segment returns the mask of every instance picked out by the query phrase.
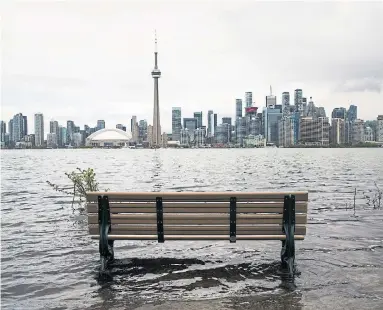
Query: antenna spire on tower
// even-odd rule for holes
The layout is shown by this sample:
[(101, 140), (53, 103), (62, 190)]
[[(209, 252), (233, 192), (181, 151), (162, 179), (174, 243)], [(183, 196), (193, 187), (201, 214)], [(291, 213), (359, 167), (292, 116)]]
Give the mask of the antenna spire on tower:
[(155, 51), (157, 54), (157, 34), (155, 29)]
[(272, 86), (270, 84), (270, 96), (272, 96)]

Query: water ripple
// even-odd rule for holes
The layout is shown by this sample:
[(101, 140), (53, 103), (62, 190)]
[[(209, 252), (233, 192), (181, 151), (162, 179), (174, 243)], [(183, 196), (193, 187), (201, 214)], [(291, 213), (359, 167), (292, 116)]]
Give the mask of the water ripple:
[[(381, 308), (383, 301), (382, 281), (383, 275), (383, 210), (374, 210), (366, 204), (364, 194), (374, 189), (374, 180), (383, 189), (383, 152), (379, 149), (340, 149), (320, 150), (316, 149), (178, 150), (122, 150), (33, 150), (1, 151), (1, 192), (2, 308), (7, 309), (204, 309), (267, 309), (338, 308)], [(228, 243), (224, 242), (167, 242), (161, 245), (151, 242), (124, 241), (116, 242), (116, 260), (111, 267), (109, 279), (98, 278), (99, 258), (97, 242), (90, 239), (87, 232), (87, 217), (72, 210), (70, 197), (52, 191), (45, 181), (62, 184), (67, 182), (64, 172), (69, 172), (77, 168), (94, 167), (101, 187), (119, 191), (244, 191), (309, 190), (309, 221), (306, 239), (296, 245), (297, 274), (293, 282), (279, 266), (280, 242), (273, 241)], [(352, 206), (355, 187), (357, 189), (355, 217)]]

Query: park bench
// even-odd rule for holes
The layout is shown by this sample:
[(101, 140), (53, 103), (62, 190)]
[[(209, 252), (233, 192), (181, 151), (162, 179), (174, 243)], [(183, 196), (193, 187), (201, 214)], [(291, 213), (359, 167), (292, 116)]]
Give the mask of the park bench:
[(268, 192), (264, 193), (250, 192), (88, 192), (86, 197), (88, 217), (89, 233), (93, 239), (99, 239), (99, 248), (101, 263), (101, 271), (105, 270), (109, 262), (114, 259), (113, 245), (115, 240), (155, 240), (161, 243), (176, 240), (227, 240), (231, 243), (242, 240), (282, 240), (281, 259), (282, 265), (292, 272), (295, 258), (295, 240), (303, 240), (306, 234), (308, 197), (308, 192)]

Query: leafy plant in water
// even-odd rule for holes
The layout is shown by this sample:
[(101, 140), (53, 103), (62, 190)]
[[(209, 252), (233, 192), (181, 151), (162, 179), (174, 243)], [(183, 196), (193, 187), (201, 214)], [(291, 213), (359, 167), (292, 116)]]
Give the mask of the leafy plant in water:
[[(54, 184), (49, 181), (46, 181), (48, 185), (52, 187), (56, 191), (73, 196), (72, 207), (77, 197), (79, 204), (84, 200), (86, 196), (86, 192), (93, 191), (99, 191), (99, 184), (96, 180), (96, 175), (93, 169), (90, 168), (86, 169), (76, 168), (76, 170), (69, 173), (65, 173), (65, 174), (73, 184), (72, 186), (61, 186)], [(106, 188), (105, 191), (109, 191)]]
[(375, 190), (373, 193), (371, 189), (368, 194), (364, 193), (364, 197), (367, 201), (367, 205), (371, 206), (372, 204), (374, 210), (375, 209), (380, 209), (383, 198), (383, 192), (378, 186), (376, 182), (374, 182)]

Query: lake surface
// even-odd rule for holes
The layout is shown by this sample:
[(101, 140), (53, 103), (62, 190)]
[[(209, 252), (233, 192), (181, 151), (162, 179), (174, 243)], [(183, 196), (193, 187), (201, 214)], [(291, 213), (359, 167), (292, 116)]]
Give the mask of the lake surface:
[[(1, 309), (249, 309), (383, 309), (383, 209), (375, 210), (366, 204), (364, 193), (374, 189), (374, 180), (383, 190), (383, 149), (248, 149), (132, 150), (128, 149), (104, 150), (3, 150), (1, 156)], [(111, 280), (98, 279), (99, 258), (98, 243), (87, 236), (87, 218), (71, 208), (71, 198), (54, 191), (46, 184), (46, 180), (63, 185), (68, 184), (64, 172), (70, 172), (77, 167), (95, 169), (101, 188), (119, 191), (284, 191), (309, 190), (309, 221), (306, 240), (296, 242), (296, 257), (297, 273), (293, 282), (287, 280), (280, 268), (280, 241), (211, 242), (167, 242), (161, 245), (154, 242), (115, 241), (116, 261), (111, 268)], [(354, 188), (357, 188), (356, 215), (345, 203), (352, 204)]]

